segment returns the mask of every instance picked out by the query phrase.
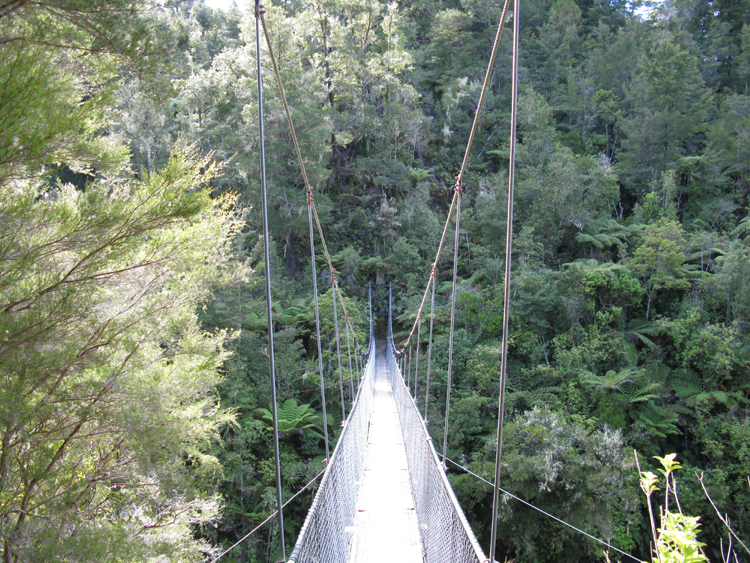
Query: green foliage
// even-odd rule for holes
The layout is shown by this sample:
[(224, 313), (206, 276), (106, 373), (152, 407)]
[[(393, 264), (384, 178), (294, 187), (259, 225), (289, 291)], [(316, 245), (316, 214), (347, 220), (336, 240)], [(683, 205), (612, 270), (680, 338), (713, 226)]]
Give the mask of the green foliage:
[[(650, 15), (636, 14), (623, 2), (529, 0), (522, 9), (521, 64), (509, 342), (508, 415), (516, 423), (543, 405), (572, 428), (619, 427), (621, 440), (658, 455), (674, 450), (701, 472), (747, 536), (741, 456), (748, 410), (748, 232), (750, 23), (737, 2), (677, 0)], [(54, 176), (108, 169), (126, 156), (113, 140), (125, 138), (131, 151), (131, 166), (144, 180), (163, 167), (176, 137), (209, 150), (223, 164), (222, 175), (211, 180), (215, 195), (236, 190), (247, 207), (243, 230), (227, 256), (248, 272), (239, 285), (217, 290), (200, 313), (205, 330), (236, 330), (219, 389), (223, 408), (236, 410), (239, 426), (222, 426), (223, 445), (212, 450), (224, 469), (225, 517), (217, 528), (204, 527), (197, 535), (228, 547), (271, 513), (275, 495), (270, 439), (257, 409), (270, 405), (262, 257), (253, 13), (214, 10), (197, 1), (144, 12), (135, 0), (110, 2), (115, 10), (79, 10), (83, 0), (55, 0), (0, 13), (1, 45), (0, 154), (17, 160), (0, 163), (0, 178), (21, 178), (63, 163)], [(365, 282), (394, 283), (398, 334), (410, 328), (427, 279), (472, 121), (500, 6), (484, 0), (401, 2), (328, 1), (268, 3), (266, 16), (315, 200), (360, 345), (364, 343)], [(504, 33), (468, 164), (462, 207), (450, 449), (484, 468), (482, 445), (492, 431), (498, 386), (507, 194), (511, 37)], [(311, 410), (322, 411), (312, 303), (306, 199), (273, 73), (263, 73), (279, 402), (309, 407), (296, 428), (316, 423)], [(575, 505), (562, 489), (545, 492), (548, 509), (596, 532), (601, 514), (617, 521), (603, 535), (643, 559), (651, 554), (644, 528), (619, 503)], [(451, 245), (439, 256), (431, 413), (441, 413), (445, 394)], [(301, 435), (291, 427), (282, 445), (284, 495), (291, 494), (320, 469), (321, 445), (311, 426)], [(338, 428), (340, 410), (328, 267), (317, 245), (323, 328), (324, 374), (330, 429)], [(523, 542), (503, 546), (508, 557), (558, 562), (573, 540), (528, 519)], [(592, 487), (573, 480), (572, 490), (596, 498), (600, 467), (575, 440), (560, 460)], [(471, 522), (484, 535), (488, 493), (460, 477), (456, 483)], [(698, 486), (687, 471), (683, 499), (706, 518), (703, 528), (708, 556), (718, 558), (719, 525), (691, 491)], [(278, 541), (258, 536), (238, 549), (236, 560), (266, 561), (278, 550)], [(301, 506), (288, 516), (290, 543), (306, 511)], [(581, 560), (600, 557), (588, 544), (571, 548)], [(524, 468), (525, 491), (537, 495), (538, 481)], [(65, 41), (60, 49), (41, 45), (39, 37)], [(106, 31), (92, 41), (83, 30), (93, 25)], [(441, 433), (442, 416), (436, 416), (430, 429)], [(344, 351), (344, 380), (352, 378)], [(82, 193), (86, 177), (74, 178)], [(23, 32), (23, 41), (4, 40)], [(25, 286), (20, 273), (10, 281)]]
[[(706, 545), (698, 541), (697, 537), (700, 517), (691, 517), (683, 514), (679, 504), (673, 472), (683, 466), (675, 461), (676, 454), (669, 454), (662, 457), (655, 456), (662, 466), (658, 470), (665, 478), (665, 498), (664, 505), (659, 509), (660, 523), (658, 529), (655, 524), (651, 501), (652, 494), (659, 489), (657, 485), (658, 480), (655, 474), (649, 471), (640, 472), (640, 486), (647, 498), (653, 538), (654, 542), (652, 561), (668, 563), (697, 563), (708, 560), (701, 548)], [(678, 508), (678, 512), (669, 511), (669, 496), (671, 490)]]
[[(292, 434), (304, 435), (304, 430), (315, 428), (317, 419), (315, 411), (311, 408), (309, 404), (298, 405), (296, 400), (292, 398), (287, 400), (277, 408), (278, 424), (278, 432), (286, 435), (290, 438)], [(273, 430), (273, 414), (267, 409), (258, 407), (257, 411), (265, 422), (267, 428)], [(320, 433), (312, 431), (311, 434), (322, 438)]]
[(66, 165), (75, 170), (105, 169), (114, 170), (128, 159), (116, 136), (107, 131), (113, 96), (121, 82), (121, 73), (140, 76), (152, 89), (159, 82), (165, 66), (161, 55), (171, 45), (171, 35), (164, 29), (156, 30), (158, 23), (142, 1), (136, 0), (115, 0), (102, 9), (92, 10), (85, 0), (40, 1), (32, 5), (25, 2), (5, 2), (0, 13), (2, 40), (0, 44), (0, 67), (4, 82), (0, 92), (0, 167), (0, 181), (39, 175), (45, 165)]
[(0, 377), (0, 431), (5, 437), (0, 454), (0, 516), (3, 532), (3, 557), (9, 561), (101, 560), (102, 554), (145, 559), (169, 552), (188, 561), (203, 543), (192, 540), (192, 526), (216, 521), (220, 504), (212, 485), (222, 472), (217, 459), (208, 452), (221, 426), (232, 423), (232, 412), (221, 408), (212, 390), (219, 383), (227, 333), (202, 331), (195, 310), (215, 285), (233, 279), (226, 267), (228, 243), (239, 222), (231, 210), (233, 197), (212, 198), (205, 185), (218, 171), (188, 149), (177, 149), (165, 169), (145, 180), (96, 181), (81, 192), (66, 184), (49, 189), (32, 184), (0, 185), (2, 255), (6, 257), (0, 273)]
[(674, 35), (667, 35), (653, 46), (653, 50), (639, 60), (632, 85), (628, 85), (627, 100), (634, 105), (635, 111), (622, 122), (627, 138), (623, 145), (623, 159), (626, 185), (635, 193), (643, 194), (649, 182), (653, 182), (682, 156), (691, 154), (692, 144), (690, 140), (701, 133), (711, 102), (711, 92), (705, 86), (698, 70), (698, 61), (683, 49)]
[[(612, 541), (636, 521), (637, 501), (634, 481), (628, 475), (632, 465), (624, 447), (621, 433), (606, 426), (600, 430), (587, 429), (589, 422), (576, 417), (564, 417), (546, 409), (534, 408), (509, 423), (504, 434), (505, 444), (501, 477), (504, 488), (540, 508), (557, 515), (564, 515), (566, 521), (606, 541)], [(600, 548), (514, 500), (505, 498), (500, 514), (498, 535), (501, 551), (522, 561), (549, 559), (573, 561), (583, 557), (595, 557)], [(490, 439), (480, 457), (494, 455), (495, 441)], [(491, 470), (491, 464), (483, 465), (476, 462), (471, 465), (481, 472)], [(597, 511), (597, 519), (588, 518), (591, 510)], [(606, 507), (603, 511), (593, 507)]]
[(685, 259), (684, 248), (686, 244), (681, 226), (674, 221), (664, 219), (659, 222), (650, 225), (645, 228), (642, 235), (642, 244), (633, 252), (632, 267), (638, 277), (642, 279), (648, 302), (646, 314), (646, 320), (650, 318), (651, 305), (657, 291), (664, 289), (684, 290), (690, 286), (687, 276), (687, 272), (683, 265)]

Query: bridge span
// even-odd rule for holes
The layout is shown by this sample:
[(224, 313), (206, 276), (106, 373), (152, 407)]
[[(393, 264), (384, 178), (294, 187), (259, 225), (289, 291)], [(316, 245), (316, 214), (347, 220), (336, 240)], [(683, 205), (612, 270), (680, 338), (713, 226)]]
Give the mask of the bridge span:
[(371, 337), (369, 358), (355, 400), (288, 563), (368, 563), (372, 562), (435, 563), (488, 563), (454, 495), (418, 409), (406, 386), (394, 354), (392, 340), (376, 343)]

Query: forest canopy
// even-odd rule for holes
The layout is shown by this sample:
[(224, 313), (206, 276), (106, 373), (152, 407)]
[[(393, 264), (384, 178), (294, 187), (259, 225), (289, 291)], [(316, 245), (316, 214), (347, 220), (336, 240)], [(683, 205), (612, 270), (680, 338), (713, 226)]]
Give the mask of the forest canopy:
[[(271, 400), (262, 276), (267, 265), (272, 273), (279, 402), (285, 414), (281, 444), (283, 496), (288, 498), (321, 471), (324, 446), (305, 190), (269, 61), (263, 51), (271, 264), (263, 261), (254, 11), (214, 10), (200, 1), (116, 0), (94, 6), (86, 0), (0, 0), (0, 516), (3, 561), (202, 560), (241, 538), (274, 511), (275, 495), (269, 413)], [(522, 0), (516, 188), (504, 481), (508, 491), (643, 560), (651, 557), (648, 515), (631, 450), (637, 449), (642, 468), (657, 471), (655, 456), (677, 453), (680, 502), (686, 514), (701, 515), (699, 536), (709, 560), (718, 560), (730, 537), (702, 490), (698, 477), (740, 538), (750, 538), (750, 285), (750, 9), (742, 0), (667, 0), (651, 6), (617, 0)], [(437, 249), (502, 8), (490, 0), (268, 0), (265, 14), (326, 238), (359, 342), (366, 340), (367, 283), (393, 283), (398, 339), (411, 328)], [(466, 174), (458, 253), (458, 281), (448, 457), (491, 479), (496, 442), (509, 145), (511, 37), (505, 30)], [(599, 546), (510, 499), (500, 518), (498, 554), (517, 561), (601, 561)], [(434, 437), (443, 435), (453, 250), (448, 242), (439, 261), (429, 410)], [(332, 439), (341, 425), (330, 269), (318, 256), (323, 366)], [(492, 491), (470, 475), (452, 471), (448, 476), (486, 552)], [(272, 526), (226, 555), (225, 561), (266, 561), (281, 554)], [(307, 512), (303, 501), (285, 513), (286, 545), (292, 545)], [(344, 381), (357, 375), (345, 361)]]

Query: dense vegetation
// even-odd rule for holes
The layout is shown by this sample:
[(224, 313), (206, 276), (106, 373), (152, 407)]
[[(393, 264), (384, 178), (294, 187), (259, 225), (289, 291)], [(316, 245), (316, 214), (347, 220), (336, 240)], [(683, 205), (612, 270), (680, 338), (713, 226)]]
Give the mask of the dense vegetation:
[[(93, 11), (86, 0), (1, 0), (0, 5), (0, 291), (0, 517), (3, 561), (197, 560), (235, 542), (266, 517), (275, 505), (264, 298), (253, 13), (211, 10), (199, 1), (170, 2), (159, 9), (147, 1), (117, 0)], [(502, 482), (508, 491), (644, 560), (649, 557), (650, 530), (632, 450), (637, 449), (643, 468), (656, 468), (652, 456), (675, 452), (684, 467), (677, 476), (683, 511), (700, 517), (708, 558), (718, 560), (729, 535), (701, 490), (698, 475), (741, 539), (750, 537), (750, 285), (750, 7), (742, 0), (668, 0), (640, 16), (626, 1), (523, 0), (516, 206), (505, 449)], [(284, 0), (266, 3), (266, 16), (324, 227), (360, 342), (365, 340), (366, 283), (393, 283), (400, 332), (409, 329), (428, 278), (502, 7), (495, 1)], [(470, 161), (462, 217), (449, 457), (491, 479), (496, 441), (510, 94), (510, 36), (506, 31)], [(285, 499), (320, 472), (323, 449), (305, 194), (270, 66), (264, 76), (279, 402), (283, 403), (282, 475)], [(521, 562), (602, 560), (601, 547), (508, 498), (501, 513), (498, 553)], [(441, 437), (446, 378), (452, 247), (440, 259), (429, 428)], [(329, 429), (333, 437), (341, 419), (329, 276), (322, 260), (318, 263)], [(450, 470), (455, 490), (485, 549), (489, 541), (491, 490), (473, 477)], [(225, 557), (226, 561), (268, 561), (279, 551), (273, 524)], [(284, 514), (291, 545), (307, 510), (302, 501)]]

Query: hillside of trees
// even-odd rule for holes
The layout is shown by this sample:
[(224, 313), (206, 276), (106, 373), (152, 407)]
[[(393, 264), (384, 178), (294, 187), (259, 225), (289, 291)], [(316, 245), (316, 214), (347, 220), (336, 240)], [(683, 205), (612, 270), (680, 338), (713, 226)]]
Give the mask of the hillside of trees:
[[(110, 0), (95, 6), (87, 0), (0, 0), (0, 557), (4, 562), (207, 561), (244, 536), (275, 510), (275, 489), (267, 347), (253, 10), (214, 10), (197, 0)], [(699, 482), (741, 539), (750, 537), (750, 6), (745, 0), (667, 0), (649, 8), (619, 0), (522, 0), (512, 292), (502, 482), (508, 491), (639, 558), (649, 560), (651, 531), (633, 450), (645, 471), (660, 467), (653, 457), (677, 453), (679, 498), (684, 513), (701, 516), (700, 540), (710, 561), (720, 561), (730, 538)], [(409, 331), (428, 279), (467, 141), (502, 6), (496, 0), (268, 0), (265, 14), (326, 238), (359, 342), (367, 342), (367, 283), (392, 283), (399, 338)], [(448, 457), (492, 480), (496, 443), (509, 146), (511, 26), (504, 33), (468, 167), (462, 206)], [(269, 57), (264, 58), (264, 96), (278, 392), (285, 424), (281, 442), (283, 495), (288, 498), (321, 471), (324, 452), (305, 192)], [(604, 561), (601, 546), (507, 498), (500, 513), (498, 555), (522, 563)], [(453, 258), (451, 241), (439, 259), (429, 412), (436, 443), (442, 444)], [(322, 342), (330, 436), (341, 430), (330, 270), (318, 256)], [(451, 469), (448, 477), (484, 549), (488, 551), (492, 490), (470, 475)], [(279, 538), (273, 522), (222, 559), (235, 563), (279, 560)], [(309, 493), (285, 511), (287, 546), (293, 545), (311, 498)], [(423, 325), (421, 367), (426, 365), (427, 324)], [(735, 546), (736, 561), (750, 561), (750, 554)]]

